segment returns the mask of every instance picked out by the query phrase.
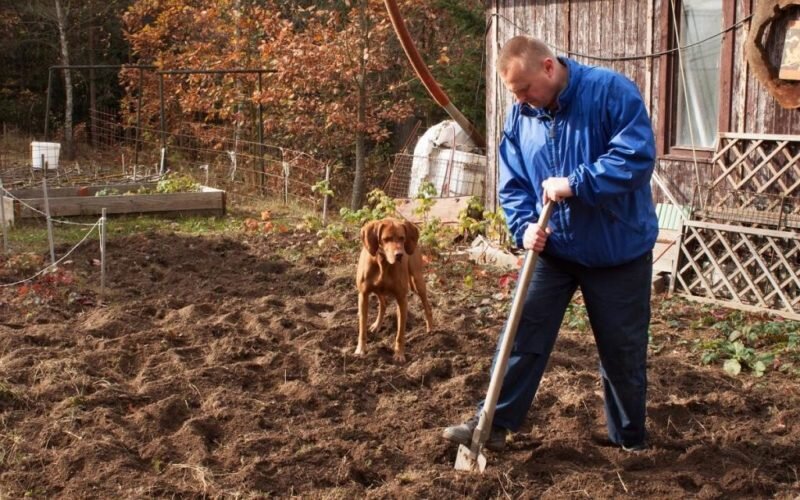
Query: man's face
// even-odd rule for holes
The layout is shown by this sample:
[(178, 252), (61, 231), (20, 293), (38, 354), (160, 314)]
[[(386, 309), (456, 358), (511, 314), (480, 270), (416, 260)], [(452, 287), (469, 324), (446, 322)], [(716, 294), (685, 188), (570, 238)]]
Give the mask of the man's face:
[(550, 58), (546, 58), (542, 61), (530, 63), (526, 66), (520, 59), (512, 59), (505, 72), (500, 75), (507, 90), (514, 95), (518, 102), (525, 103), (538, 108), (548, 108), (555, 104), (559, 89), (555, 77), (555, 62)]

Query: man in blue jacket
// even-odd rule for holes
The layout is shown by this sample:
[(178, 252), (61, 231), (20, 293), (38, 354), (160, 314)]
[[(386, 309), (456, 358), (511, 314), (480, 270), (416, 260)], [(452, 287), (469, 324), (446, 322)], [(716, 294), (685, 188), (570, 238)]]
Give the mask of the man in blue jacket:
[[(499, 198), (516, 245), (541, 252), (528, 292), (495, 413), (492, 432), (485, 446), (493, 450), (503, 450), (507, 432), (519, 429), (537, 391), (566, 310), (578, 286), (581, 290), (598, 349), (609, 441), (629, 451), (646, 449), (645, 414), (647, 381), (646, 371), (653, 247), (659, 232), (650, 187), (655, 155), (653, 132), (640, 92), (630, 80), (611, 70), (587, 66), (566, 58), (557, 58), (541, 40), (521, 35), (508, 41), (499, 54), (497, 66), (505, 87), (517, 98), (506, 119), (499, 151)], [(478, 414), (463, 424), (445, 428), (443, 437), (468, 446), (478, 421)], [(545, 202), (556, 202), (548, 227), (538, 227), (537, 220)]]

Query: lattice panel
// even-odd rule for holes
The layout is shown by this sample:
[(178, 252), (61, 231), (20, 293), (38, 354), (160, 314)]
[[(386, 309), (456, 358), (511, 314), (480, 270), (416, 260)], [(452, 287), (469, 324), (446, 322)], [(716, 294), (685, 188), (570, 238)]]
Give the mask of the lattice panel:
[(675, 291), (693, 297), (719, 302), (727, 305), (752, 307), (770, 310), (785, 316), (800, 319), (800, 235), (792, 232), (759, 229), (697, 221), (685, 221), (676, 272)]
[[(710, 192), (719, 195), (734, 191), (745, 191), (782, 197), (800, 197), (800, 136), (720, 133), (716, 151), (712, 161), (712, 170), (713, 180), (710, 186)], [(710, 199), (709, 204), (714, 207), (721, 200)]]

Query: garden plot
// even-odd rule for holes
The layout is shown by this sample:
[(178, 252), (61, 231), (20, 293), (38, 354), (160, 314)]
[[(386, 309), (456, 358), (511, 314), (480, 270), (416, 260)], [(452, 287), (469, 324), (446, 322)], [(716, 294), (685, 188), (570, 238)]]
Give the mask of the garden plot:
[[(169, 497), (444, 498), (542, 497), (643, 498), (795, 498), (800, 491), (800, 385), (796, 376), (774, 370), (759, 379), (744, 371), (737, 377), (726, 375), (719, 362), (704, 366), (692, 344), (712, 335), (711, 323), (731, 320), (726, 309), (701, 309), (680, 300), (655, 299), (648, 373), (650, 380), (648, 424), (652, 448), (642, 454), (628, 454), (606, 442), (595, 347), (579, 306), (571, 308), (529, 419), (502, 454), (490, 454), (486, 475), (467, 474), (453, 470), (456, 447), (440, 439), (441, 428), (470, 416), (486, 389), (491, 356), (504, 321), (513, 279), (454, 257), (429, 264), (427, 277), (434, 310), (435, 332), (426, 335), (417, 297), (411, 298), (407, 346), (408, 364), (392, 363), (393, 314), (369, 341), (367, 356), (356, 358), (357, 302), (353, 274), (358, 253), (319, 248), (313, 235), (289, 230), (283, 233), (189, 236), (153, 231), (108, 240), (108, 253), (115, 263), (108, 276), (111, 293), (101, 305), (85, 284), (97, 281), (94, 246), (81, 247), (61, 273), (23, 289), (0, 288), (0, 497), (38, 497), (159, 498)], [(3, 283), (26, 277), (7, 264), (0, 273)], [(767, 321), (767, 316), (751, 316), (750, 324)]]
[[(167, 213), (224, 215), (226, 202), (225, 192), (219, 189), (199, 185), (196, 192), (174, 192), (160, 193), (156, 191), (157, 183), (130, 183), (95, 186), (71, 187), (61, 187), (48, 189), (48, 197), (50, 215), (62, 217), (85, 215), (100, 215), (104, 208), (108, 214)], [(44, 193), (41, 188), (9, 190), (11, 195), (18, 200), (13, 202), (12, 220), (40, 217), (45, 211)]]

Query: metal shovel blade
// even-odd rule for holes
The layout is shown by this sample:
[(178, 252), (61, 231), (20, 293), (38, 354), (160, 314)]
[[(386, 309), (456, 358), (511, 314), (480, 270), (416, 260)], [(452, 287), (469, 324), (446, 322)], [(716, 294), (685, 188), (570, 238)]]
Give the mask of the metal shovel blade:
[(484, 454), (480, 452), (475, 453), (468, 447), (463, 444), (459, 446), (454, 468), (461, 471), (477, 471), (482, 473), (486, 470), (487, 460)]

